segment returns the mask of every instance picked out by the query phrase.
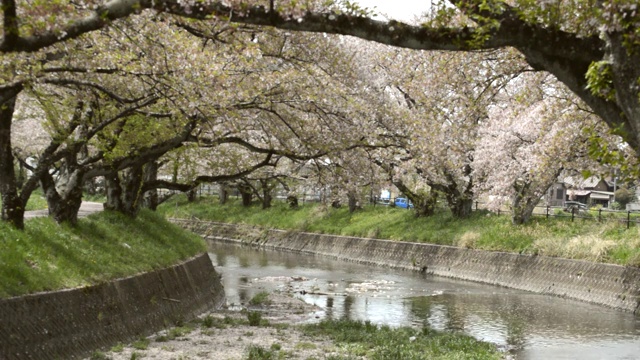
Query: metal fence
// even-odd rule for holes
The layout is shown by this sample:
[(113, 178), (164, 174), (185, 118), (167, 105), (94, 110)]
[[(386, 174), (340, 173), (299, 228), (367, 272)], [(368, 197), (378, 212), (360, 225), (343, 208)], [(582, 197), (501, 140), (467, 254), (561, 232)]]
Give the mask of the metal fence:
[(540, 206), (535, 209), (541, 209), (541, 211), (533, 213), (533, 216), (542, 216), (548, 219), (551, 218), (563, 218), (568, 219), (572, 222), (576, 221), (576, 219), (582, 219), (586, 221), (608, 222), (613, 221), (624, 224), (628, 230), (632, 224), (636, 225), (640, 223), (640, 213), (636, 211), (620, 210), (615, 210), (604, 208), (598, 208), (581, 210), (574, 208), (566, 210), (560, 207)]
[[(536, 206), (531, 217), (543, 217), (547, 219), (553, 218), (569, 220), (574, 223), (576, 220), (589, 221), (594, 221), (602, 223), (614, 221), (623, 225), (628, 229), (633, 225), (640, 224), (640, 211), (628, 210), (615, 210), (601, 207), (589, 209), (564, 208), (556, 206)], [(494, 210), (489, 210), (484, 202), (475, 201), (472, 207), (472, 211), (490, 211), (498, 215), (510, 216), (512, 213), (510, 209), (505, 208)], [(374, 205), (381, 205), (386, 206), (394, 204), (395, 198), (386, 199), (376, 198), (372, 198), (370, 202)], [(445, 211), (449, 211), (444, 203), (438, 202), (436, 208)]]

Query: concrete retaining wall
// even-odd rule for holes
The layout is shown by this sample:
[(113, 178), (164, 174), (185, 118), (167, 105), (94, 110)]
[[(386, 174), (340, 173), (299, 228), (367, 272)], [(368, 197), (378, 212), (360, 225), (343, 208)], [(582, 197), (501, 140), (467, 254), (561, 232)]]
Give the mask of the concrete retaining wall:
[(531, 256), (499, 252), (493, 252), (446, 246), (392, 241), (265, 229), (249, 226), (176, 219), (172, 222), (210, 239), (235, 242), (272, 249), (319, 255), (367, 264), (420, 271), (435, 275), (502, 286), (556, 296), (560, 296), (603, 305), (640, 314), (640, 268), (540, 256)]
[(180, 321), (191, 319), (207, 310), (221, 306), (224, 300), (224, 292), (219, 278), (207, 253), (205, 253), (172, 267), (94, 286), (53, 292), (42, 293), (0, 300), (0, 359), (6, 360), (19, 359), (66, 359), (89, 355), (97, 349), (114, 345), (120, 342), (128, 342), (140, 336), (147, 335)]

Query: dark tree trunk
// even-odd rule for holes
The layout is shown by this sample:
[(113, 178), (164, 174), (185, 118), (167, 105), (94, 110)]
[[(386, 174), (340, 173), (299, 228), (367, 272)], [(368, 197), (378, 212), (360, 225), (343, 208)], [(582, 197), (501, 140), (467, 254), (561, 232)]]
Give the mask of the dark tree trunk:
[(465, 198), (461, 197), (456, 199), (449, 202), (449, 206), (452, 213), (454, 217), (459, 218), (466, 218), (470, 216), (472, 212), (473, 208), (473, 198)]
[(143, 201), (143, 195), (142, 191), (143, 181), (143, 175), (142, 166), (136, 166), (123, 171), (121, 183), (123, 189), (122, 196), (123, 196), (121, 212), (131, 217), (135, 217), (138, 213)]
[(532, 215), (536, 205), (532, 200), (533, 199), (523, 197), (521, 194), (516, 194), (513, 199), (512, 204), (512, 223), (515, 225), (520, 225), (528, 222)]
[[(533, 184), (528, 180), (528, 176), (524, 176), (524, 179), (517, 181), (512, 185), (515, 192), (515, 194), (512, 199), (512, 223), (515, 225), (520, 225), (529, 221), (537, 204), (540, 200), (543, 193), (540, 195), (532, 196), (535, 191), (531, 191), (533, 187), (537, 187), (541, 184)], [(546, 188), (550, 187), (552, 183), (560, 174), (561, 170), (558, 170), (555, 176), (549, 177), (549, 181), (547, 184)]]
[(22, 188), (24, 185), (27, 179), (26, 170), (22, 162), (19, 162), (18, 172), (16, 180), (17, 188)]
[[(159, 198), (157, 189), (147, 190), (144, 194), (142, 206), (151, 210), (156, 211), (159, 203)], [(143, 177), (145, 182), (149, 182), (157, 180), (158, 169), (159, 165), (158, 162), (154, 161), (149, 163), (144, 166), (144, 173)]]
[(11, 127), (17, 94), (23, 89), (20, 86), (15, 88), (7, 89), (0, 92), (0, 194), (2, 198), (2, 205), (1, 216), (2, 220), (7, 222), (19, 229), (24, 229), (24, 214), (26, 202), (21, 199), (18, 192), (11, 141)]
[(223, 183), (219, 183), (219, 203), (223, 205), (227, 203), (229, 196), (229, 187), (227, 183), (221, 182)]
[(124, 171), (120, 174), (116, 173), (106, 177), (107, 201), (104, 206), (108, 210), (117, 211), (131, 217), (135, 217), (139, 210), (143, 200), (142, 187), (142, 166), (137, 166)]
[(262, 205), (262, 209), (267, 209), (271, 207), (272, 203), (271, 187), (268, 180), (260, 180), (261, 187), (262, 193), (262, 200), (261, 198)]
[(251, 205), (253, 198), (253, 192), (250, 186), (246, 184), (239, 184), (238, 187), (238, 191), (240, 192), (242, 200), (242, 205), (246, 207), (252, 206)]
[(428, 217), (434, 215), (435, 211), (435, 207), (437, 202), (437, 193), (434, 191), (430, 191), (429, 193), (419, 197), (414, 198), (410, 197), (409, 198), (414, 205), (415, 217)]
[(195, 189), (191, 189), (186, 192), (187, 201), (190, 202), (195, 202), (195, 201), (197, 197), (197, 190)]
[(297, 209), (299, 206), (299, 204), (297, 196), (293, 195), (289, 195), (286, 200), (288, 204), (291, 209)]
[[(414, 212), (416, 217), (425, 217), (432, 216), (435, 211), (435, 207), (437, 199), (437, 193), (432, 190), (427, 193), (423, 192), (418, 193), (411, 191), (401, 180), (397, 180), (392, 183), (414, 204)], [(390, 205), (395, 207), (395, 203), (393, 200)]]
[(352, 213), (356, 211), (360, 207), (358, 201), (357, 195), (355, 191), (348, 191), (347, 195), (349, 212)]
[(444, 193), (449, 207), (454, 217), (459, 218), (466, 218), (471, 215), (473, 208), (473, 186), (472, 169), (470, 165), (466, 164), (464, 168), (464, 175), (469, 178), (468, 182), (461, 185), (456, 181), (454, 176), (448, 173), (445, 173), (449, 182), (447, 186), (434, 184), (431, 188), (435, 188)]
[(512, 201), (512, 223), (515, 225), (520, 225), (526, 223), (529, 219), (532, 213), (533, 209), (532, 207), (529, 212), (528, 205), (530, 201), (525, 195), (530, 185), (529, 181), (521, 180), (513, 184), (513, 187), (515, 191)]
[(263, 209), (267, 209), (271, 207), (272, 205), (272, 197), (270, 193), (271, 192), (265, 191), (263, 194), (262, 203), (262, 207)]
[(122, 209), (122, 189), (120, 183), (120, 179), (118, 173), (114, 172), (115, 173), (105, 176), (105, 183), (106, 201), (104, 204), (104, 210), (119, 211)]

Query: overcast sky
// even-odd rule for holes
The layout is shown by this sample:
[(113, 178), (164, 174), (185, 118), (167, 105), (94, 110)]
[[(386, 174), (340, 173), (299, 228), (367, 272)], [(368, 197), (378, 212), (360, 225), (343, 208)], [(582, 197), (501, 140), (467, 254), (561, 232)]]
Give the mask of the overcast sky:
[(397, 20), (404, 21), (408, 21), (412, 20), (414, 16), (419, 15), (427, 9), (430, 3), (430, 0), (352, 0), (358, 3), (363, 7), (371, 8), (376, 7), (377, 12), (387, 14)]

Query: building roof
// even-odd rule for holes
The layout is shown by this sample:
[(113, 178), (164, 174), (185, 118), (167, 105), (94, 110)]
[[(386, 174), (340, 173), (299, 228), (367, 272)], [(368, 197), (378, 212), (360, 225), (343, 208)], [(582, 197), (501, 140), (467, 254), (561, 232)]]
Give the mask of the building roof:
[(590, 190), (577, 190), (571, 189), (567, 191), (567, 194), (571, 196), (586, 196), (590, 194), (591, 194), (592, 191)]
[(565, 177), (562, 182), (569, 187), (581, 189), (595, 188), (601, 180), (601, 178), (597, 176), (592, 176), (586, 179), (579, 177)]

